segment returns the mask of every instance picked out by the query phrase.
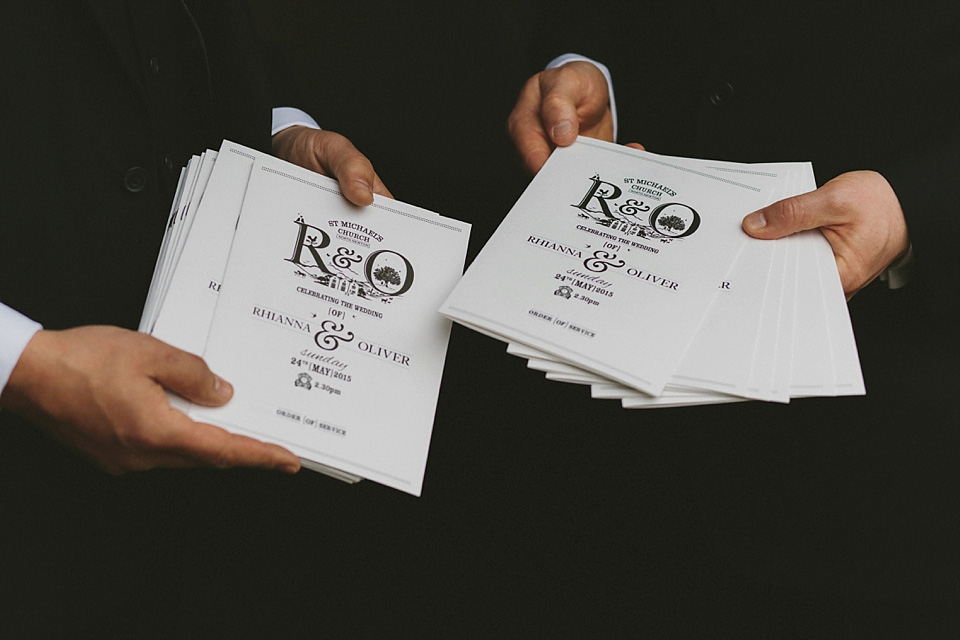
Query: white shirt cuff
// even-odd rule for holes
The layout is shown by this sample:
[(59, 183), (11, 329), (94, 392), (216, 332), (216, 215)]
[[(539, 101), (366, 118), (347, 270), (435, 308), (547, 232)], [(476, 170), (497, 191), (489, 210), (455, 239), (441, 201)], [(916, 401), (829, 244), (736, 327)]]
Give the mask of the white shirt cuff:
[(291, 107), (276, 107), (272, 109), (272, 117), (271, 136), (288, 127), (298, 125), (304, 126), (315, 129), (321, 128), (315, 120), (310, 115), (299, 109)]
[(7, 383), (12, 372), (27, 344), (36, 332), (43, 328), (40, 324), (30, 319), (0, 302), (0, 393)]
[(609, 102), (612, 116), (613, 126), (613, 136), (614, 142), (616, 142), (618, 133), (618, 121), (612, 79), (609, 70), (605, 65), (601, 63), (581, 55), (573, 53), (568, 53), (557, 57), (548, 63), (546, 67), (548, 69), (559, 67), (569, 62), (578, 61), (583, 61), (591, 63), (599, 69), (603, 74), (607, 82), (609, 97)]

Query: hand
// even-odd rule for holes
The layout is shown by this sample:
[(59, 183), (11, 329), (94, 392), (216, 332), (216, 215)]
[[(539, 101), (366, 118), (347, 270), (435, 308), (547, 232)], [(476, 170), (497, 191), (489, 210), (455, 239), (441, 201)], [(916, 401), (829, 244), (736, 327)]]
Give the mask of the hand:
[(571, 145), (579, 134), (613, 142), (613, 116), (610, 108), (608, 87), (605, 77), (595, 65), (584, 61), (575, 61), (538, 73), (527, 81), (508, 119), (508, 131), (528, 172), (533, 175), (540, 169), (555, 147)]
[(61, 331), (41, 331), (35, 334), (20, 358), (0, 398), (0, 407), (19, 413), (47, 430), (56, 438), (72, 446), (112, 474), (157, 467), (210, 466), (218, 467), (249, 466), (296, 472), (300, 466), (298, 458), (284, 448), (227, 432), (212, 425), (196, 422), (170, 406), (163, 389), (167, 388), (200, 405), (221, 406), (232, 397), (232, 387), (209, 370), (202, 359), (143, 334), (108, 326), (90, 326)]
[(275, 134), (272, 139), (273, 150), (277, 157), (338, 180), (343, 194), (350, 202), (364, 207), (372, 203), (374, 193), (393, 198), (374, 170), (370, 162), (347, 138), (334, 132), (314, 129), (302, 126), (291, 126)]
[(742, 225), (744, 230), (753, 237), (764, 239), (780, 238), (803, 230), (819, 228), (832, 247), (844, 292), (848, 300), (858, 291), (868, 284), (910, 247), (906, 223), (898, 198), (884, 176), (872, 171), (856, 171), (842, 174), (815, 191), (785, 199), (745, 216)]

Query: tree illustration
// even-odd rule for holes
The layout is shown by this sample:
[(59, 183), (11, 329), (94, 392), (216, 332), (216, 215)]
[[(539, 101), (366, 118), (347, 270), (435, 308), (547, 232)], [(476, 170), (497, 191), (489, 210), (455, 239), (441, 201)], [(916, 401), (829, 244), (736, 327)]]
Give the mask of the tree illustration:
[(401, 283), (400, 275), (395, 269), (389, 266), (381, 266), (374, 271), (374, 278), (386, 284), (391, 284), (398, 287)]
[(670, 215), (659, 218), (657, 221), (660, 227), (679, 232), (684, 230), (686, 226), (685, 222), (678, 216), (674, 215)]

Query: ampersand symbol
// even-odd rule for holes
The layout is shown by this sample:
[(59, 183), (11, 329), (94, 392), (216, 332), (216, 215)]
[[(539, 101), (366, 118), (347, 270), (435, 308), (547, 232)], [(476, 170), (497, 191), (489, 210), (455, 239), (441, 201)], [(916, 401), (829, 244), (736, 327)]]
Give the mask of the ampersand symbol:
[(588, 270), (597, 273), (601, 273), (606, 271), (608, 267), (619, 268), (623, 267), (626, 263), (622, 260), (616, 259), (616, 255), (602, 250), (596, 250), (592, 258), (587, 258), (584, 262), (584, 267)]
[(339, 346), (341, 341), (345, 342), (349, 342), (353, 340), (354, 336), (353, 332), (348, 331), (344, 333), (344, 324), (339, 324), (332, 320), (325, 320), (321, 325), (321, 330), (315, 334), (315, 342), (319, 348), (329, 351), (336, 350)]
[(356, 252), (354, 250), (344, 247), (342, 247), (337, 250), (337, 254), (332, 260), (333, 264), (338, 267), (349, 270), (352, 264), (362, 261), (362, 257), (358, 256), (354, 257)]

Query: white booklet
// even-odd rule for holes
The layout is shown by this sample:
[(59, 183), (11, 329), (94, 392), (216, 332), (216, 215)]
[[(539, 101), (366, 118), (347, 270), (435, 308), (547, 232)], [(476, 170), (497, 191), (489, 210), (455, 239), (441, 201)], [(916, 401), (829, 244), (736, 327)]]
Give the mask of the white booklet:
[(765, 205), (771, 188), (676, 164), (672, 159), (580, 137), (574, 145), (555, 151), (492, 237), (441, 310), (451, 318), (532, 347), (637, 390), (658, 396), (677, 366), (746, 239), (739, 225), (743, 210)]
[(167, 270), (170, 285), (158, 305), (154, 335), (202, 354), (212, 369), (235, 385), (235, 397), (223, 408), (188, 406), (190, 417), (290, 448), (311, 467), (349, 481), (365, 477), (415, 495), (420, 495), (451, 322), (436, 312), (462, 273), (470, 226), (378, 195), (370, 207), (358, 208), (342, 198), (337, 182), (269, 156), (224, 143), (186, 238), (180, 238), (177, 264)]
[(627, 408), (677, 406), (754, 399), (788, 402), (791, 396), (864, 393), (852, 332), (830, 247), (819, 232), (808, 232), (772, 243), (748, 238), (739, 227), (743, 215), (777, 200), (815, 188), (810, 163), (744, 164), (663, 156), (582, 138), (572, 146), (554, 152), (441, 309), (450, 318), (509, 343), (509, 353), (527, 358), (529, 367), (544, 371), (550, 379), (592, 386), (593, 397), (621, 399)]

